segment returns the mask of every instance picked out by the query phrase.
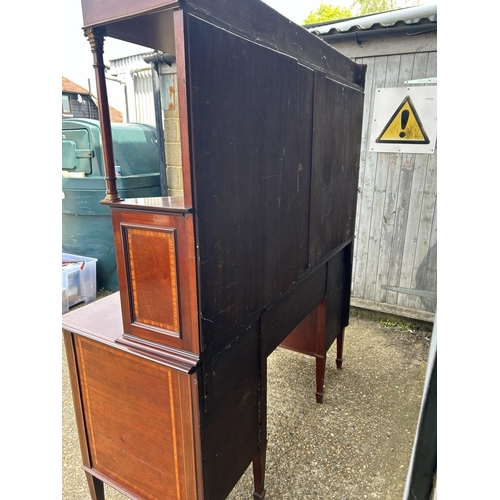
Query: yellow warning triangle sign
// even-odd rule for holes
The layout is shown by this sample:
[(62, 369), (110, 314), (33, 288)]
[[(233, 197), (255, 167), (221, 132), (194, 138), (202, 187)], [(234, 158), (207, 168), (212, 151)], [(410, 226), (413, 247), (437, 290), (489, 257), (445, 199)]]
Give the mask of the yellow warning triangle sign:
[(430, 142), (412, 102), (410, 97), (406, 96), (386, 125), (382, 132), (376, 140), (377, 143), (395, 143), (418, 144), (428, 144)]

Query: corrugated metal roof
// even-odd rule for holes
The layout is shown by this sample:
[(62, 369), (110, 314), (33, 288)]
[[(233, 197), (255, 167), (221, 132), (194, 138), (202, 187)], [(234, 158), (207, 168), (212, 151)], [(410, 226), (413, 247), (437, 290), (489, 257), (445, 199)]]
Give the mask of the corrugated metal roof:
[(150, 70), (150, 65), (144, 61), (144, 57), (149, 56), (156, 52), (152, 51), (151, 52), (136, 54), (128, 56), (112, 59), (109, 61), (110, 67), (112, 74), (118, 75), (125, 72), (136, 71), (145, 69)]
[(308, 31), (319, 36), (350, 32), (371, 30), (391, 28), (395, 27), (433, 23), (437, 23), (437, 4), (428, 5), (404, 8), (391, 11), (346, 19), (304, 26)]

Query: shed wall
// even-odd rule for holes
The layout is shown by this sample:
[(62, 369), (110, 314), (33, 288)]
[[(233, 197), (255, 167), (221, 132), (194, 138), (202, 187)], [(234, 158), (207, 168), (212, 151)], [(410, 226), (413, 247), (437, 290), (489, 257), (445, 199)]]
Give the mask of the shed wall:
[[(367, 66), (356, 223), (352, 293), (351, 305), (427, 321), (433, 321), (436, 308), (436, 298), (432, 298), (432, 292), (437, 292), (437, 151), (433, 154), (376, 153), (369, 151), (370, 128), (376, 88), (404, 87), (407, 80), (437, 77), (437, 59), (436, 32), (415, 36), (373, 40), (360, 45), (353, 42), (340, 44), (329, 42), (337, 49), (357, 62)], [(410, 293), (397, 292), (384, 287), (411, 289)]]

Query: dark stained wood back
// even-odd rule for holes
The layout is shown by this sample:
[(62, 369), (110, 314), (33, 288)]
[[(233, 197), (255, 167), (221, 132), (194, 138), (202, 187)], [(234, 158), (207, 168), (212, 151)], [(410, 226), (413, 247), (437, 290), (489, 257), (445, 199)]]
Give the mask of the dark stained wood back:
[(331, 251), (354, 237), (354, 232), (359, 166), (361, 129), (364, 94), (357, 89), (333, 81), (320, 72), (315, 72), (314, 87), (314, 125), (311, 190), (309, 257), (309, 266), (313, 266)]
[(188, 14), (186, 24), (190, 47), (204, 47), (189, 52), (187, 65), (191, 121), (192, 172), (197, 239), (199, 251), (199, 282), (204, 344), (208, 346), (253, 313), (267, 307), (290, 289), (306, 272), (353, 238), (363, 94), (353, 83), (349, 86), (326, 77), (325, 73), (303, 66), (294, 58), (230, 33)]
[(201, 297), (203, 324), (207, 345), (215, 340), (214, 335), (220, 335), (286, 291), (307, 267), (308, 211), (310, 191), (310, 172), (312, 71), (300, 65), (293, 59), (233, 35), (193, 17), (189, 17), (188, 30), (191, 44), (205, 47), (204, 51), (195, 51), (189, 54), (192, 121), (193, 172), (201, 283)]

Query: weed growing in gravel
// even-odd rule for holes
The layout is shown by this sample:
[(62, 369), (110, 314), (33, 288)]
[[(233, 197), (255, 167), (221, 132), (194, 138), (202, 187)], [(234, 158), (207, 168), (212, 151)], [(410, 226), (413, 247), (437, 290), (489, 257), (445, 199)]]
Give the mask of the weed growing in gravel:
[(380, 320), (380, 324), (381, 326), (397, 328), (401, 330), (414, 330), (418, 329), (418, 325), (414, 323), (408, 322), (396, 322), (388, 320)]

